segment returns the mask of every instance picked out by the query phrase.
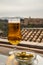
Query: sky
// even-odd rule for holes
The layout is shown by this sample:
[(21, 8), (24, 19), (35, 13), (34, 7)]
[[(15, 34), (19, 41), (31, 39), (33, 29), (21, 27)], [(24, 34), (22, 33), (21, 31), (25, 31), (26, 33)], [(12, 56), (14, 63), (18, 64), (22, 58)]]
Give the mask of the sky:
[(11, 16), (18, 17), (30, 17), (39, 18), (43, 18), (43, 0), (0, 0), (0, 17), (13, 17)]

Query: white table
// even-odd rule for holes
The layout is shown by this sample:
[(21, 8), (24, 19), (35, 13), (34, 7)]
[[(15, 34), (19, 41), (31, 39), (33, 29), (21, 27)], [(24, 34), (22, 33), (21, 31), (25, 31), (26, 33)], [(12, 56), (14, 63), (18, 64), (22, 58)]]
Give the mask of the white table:
[(5, 65), (6, 61), (6, 60), (8, 56), (7, 56), (0, 54), (0, 65)]
[[(0, 54), (0, 65), (7, 65), (11, 64), (10, 65), (13, 65), (11, 63), (12, 61), (13, 58), (14, 60), (14, 55), (8, 56), (7, 56)], [(42, 57), (39, 55), (37, 55), (38, 63), (39, 64), (35, 63), (34, 65), (43, 65), (43, 57)], [(5, 64), (7, 63), (5, 62), (10, 63), (8, 64)], [(16, 65), (17, 65), (17, 64), (16, 63)]]

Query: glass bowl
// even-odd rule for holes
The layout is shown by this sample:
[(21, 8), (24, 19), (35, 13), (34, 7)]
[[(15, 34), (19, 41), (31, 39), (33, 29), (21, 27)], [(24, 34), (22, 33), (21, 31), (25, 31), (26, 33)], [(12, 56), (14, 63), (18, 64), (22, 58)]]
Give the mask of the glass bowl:
[(36, 54), (32, 52), (22, 51), (17, 51), (15, 54), (15, 59), (18, 61), (19, 65), (26, 65), (31, 64), (35, 61), (33, 60), (36, 60)]

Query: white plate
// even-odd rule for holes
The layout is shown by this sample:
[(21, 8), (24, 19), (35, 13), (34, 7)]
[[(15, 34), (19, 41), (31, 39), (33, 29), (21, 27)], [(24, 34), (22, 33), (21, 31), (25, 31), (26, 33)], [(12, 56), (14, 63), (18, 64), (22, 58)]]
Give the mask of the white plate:
[[(16, 65), (14, 64), (18, 65), (18, 63), (14, 58), (14, 57), (13, 53), (12, 55), (8, 57), (6, 61), (6, 65), (12, 65), (12, 62), (14, 60), (14, 63), (13, 64)], [(43, 65), (43, 56), (42, 58), (39, 54), (38, 56), (37, 54), (38, 64), (37, 64), (35, 61), (33, 65), (39, 65)]]

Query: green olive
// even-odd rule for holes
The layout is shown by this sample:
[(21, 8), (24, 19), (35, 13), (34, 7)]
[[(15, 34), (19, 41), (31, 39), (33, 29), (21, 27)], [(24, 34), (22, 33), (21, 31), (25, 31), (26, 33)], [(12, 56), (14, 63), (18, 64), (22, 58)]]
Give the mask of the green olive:
[(16, 57), (21, 60), (27, 60), (33, 57), (33, 54), (26, 54), (26, 52), (20, 52), (22, 53), (17, 53)]

